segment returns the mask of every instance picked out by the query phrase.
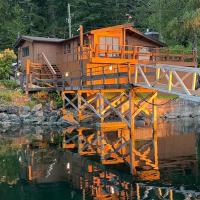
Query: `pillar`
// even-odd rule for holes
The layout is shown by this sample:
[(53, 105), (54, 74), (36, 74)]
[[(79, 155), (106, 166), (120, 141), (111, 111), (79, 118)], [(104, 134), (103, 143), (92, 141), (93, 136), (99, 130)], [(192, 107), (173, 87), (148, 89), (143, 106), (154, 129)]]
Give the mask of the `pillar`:
[(135, 135), (134, 131), (135, 127), (135, 121), (134, 116), (133, 118), (135, 107), (134, 109), (135, 104), (134, 103), (135, 99), (135, 95), (134, 90), (135, 89), (131, 88), (129, 94), (129, 101), (130, 117), (130, 128), (129, 126), (130, 132), (130, 173), (134, 175), (135, 173), (136, 175), (135, 160)]
[(153, 132), (154, 148), (154, 153), (155, 165), (155, 169), (158, 169), (158, 144), (157, 140), (158, 140), (157, 121), (157, 108), (155, 100), (157, 99), (157, 92), (156, 95), (154, 99), (152, 100), (152, 104), (153, 120)]

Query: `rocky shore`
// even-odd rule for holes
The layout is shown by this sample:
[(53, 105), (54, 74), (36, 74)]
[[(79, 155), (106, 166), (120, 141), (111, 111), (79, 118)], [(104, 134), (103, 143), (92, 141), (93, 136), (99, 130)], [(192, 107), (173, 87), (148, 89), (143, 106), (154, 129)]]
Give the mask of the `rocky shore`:
[[(67, 127), (71, 125), (78, 125), (73, 122), (71, 115), (74, 115), (69, 113), (68, 120), (64, 119), (61, 109), (54, 108), (51, 104), (46, 104), (44, 105), (40, 104), (36, 104), (32, 109), (28, 106), (0, 105), (0, 128), (5, 128), (13, 126), (27, 126), (25, 125), (32, 126), (52, 126)], [(158, 106), (158, 114), (159, 118), (166, 119), (184, 118), (188, 118), (188, 117), (192, 118), (200, 116), (200, 103), (191, 102), (189, 101), (179, 99), (163, 106)], [(146, 119), (141, 119), (142, 125)], [(158, 105), (162, 103), (159, 102)]]
[(63, 116), (62, 115), (61, 109), (52, 109), (51, 105), (47, 105), (43, 106), (42, 104), (36, 104), (32, 109), (28, 106), (20, 106), (22, 107), (14, 106), (0, 105), (0, 127), (2, 127), (6, 128), (7, 126), (20, 125), (35, 125), (54, 126), (66, 126), (73, 125), (68, 121), (64, 120)]

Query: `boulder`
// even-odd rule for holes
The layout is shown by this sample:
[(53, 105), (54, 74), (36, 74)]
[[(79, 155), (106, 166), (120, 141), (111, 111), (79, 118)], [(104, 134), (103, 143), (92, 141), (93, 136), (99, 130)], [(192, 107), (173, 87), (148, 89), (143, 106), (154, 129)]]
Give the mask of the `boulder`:
[(20, 124), (21, 122), (20, 117), (15, 114), (10, 114), (9, 116), (9, 120), (10, 122)]
[(49, 106), (50, 110), (56, 110), (57, 108), (55, 101), (50, 101), (50, 105)]
[(29, 106), (23, 106), (19, 108), (19, 114), (22, 115), (28, 115), (31, 110)]
[(32, 112), (36, 112), (42, 110), (42, 106), (43, 108), (42, 104), (38, 104), (34, 106), (32, 110)]
[(0, 113), (0, 122), (8, 121), (9, 119), (9, 118), (8, 114), (4, 113)]
[(3, 113), (12, 114), (18, 114), (19, 112), (19, 107), (15, 106), (7, 106), (3, 105), (1, 106), (0, 107), (0, 113), (5, 112)]
[(56, 116), (51, 116), (49, 119), (50, 122), (56, 122), (57, 121), (59, 117), (55, 115)]
[(41, 110), (37, 111), (36, 111), (33, 116), (36, 117), (43, 117), (44, 115), (43, 111)]

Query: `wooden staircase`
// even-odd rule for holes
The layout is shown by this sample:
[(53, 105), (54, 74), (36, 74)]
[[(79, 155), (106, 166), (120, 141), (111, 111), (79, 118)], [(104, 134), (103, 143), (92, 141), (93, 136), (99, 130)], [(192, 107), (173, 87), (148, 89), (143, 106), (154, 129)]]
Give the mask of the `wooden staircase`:
[[(62, 79), (62, 74), (58, 66), (54, 64), (51, 64), (49, 60), (47, 58), (44, 53), (43, 53), (39, 55), (39, 59), (40, 65), (39, 67), (33, 67), (32, 69), (32, 73), (33, 79), (37, 84), (37, 86), (42, 87), (60, 88), (63, 87), (63, 83), (62, 80), (58, 81), (60, 80), (58, 79)], [(55, 80), (53, 81), (51, 82), (51, 80)], [(48, 82), (49, 80), (50, 82)]]

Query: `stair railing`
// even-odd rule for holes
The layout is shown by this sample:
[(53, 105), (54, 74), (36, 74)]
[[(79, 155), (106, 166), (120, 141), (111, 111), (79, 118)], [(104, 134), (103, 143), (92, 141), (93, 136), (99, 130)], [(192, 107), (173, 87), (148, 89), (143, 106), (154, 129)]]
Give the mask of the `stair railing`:
[(51, 72), (53, 76), (54, 79), (56, 79), (56, 72), (52, 66), (50, 62), (47, 58), (45, 54), (42, 52), (41, 54), (43, 59), (45, 62), (48, 68)]

